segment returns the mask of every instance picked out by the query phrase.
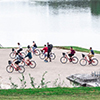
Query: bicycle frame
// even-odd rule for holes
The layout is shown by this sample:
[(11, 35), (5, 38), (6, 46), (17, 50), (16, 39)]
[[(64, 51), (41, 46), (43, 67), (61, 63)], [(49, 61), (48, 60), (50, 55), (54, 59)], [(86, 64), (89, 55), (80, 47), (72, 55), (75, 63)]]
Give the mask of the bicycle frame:
[[(17, 69), (13, 63), (9, 65), (12, 66), (16, 71)], [(18, 66), (20, 69), (19, 65)]]
[(23, 61), (28, 67), (31, 63), (30, 59), (29, 62), (26, 62), (24, 58)]
[(29, 49), (33, 54), (36, 53), (36, 50), (34, 50), (34, 53), (32, 49), (33, 48), (29, 48)]
[(88, 63), (93, 63), (95, 62), (91, 59), (93, 61), (89, 61), (85, 55), (83, 53), (82, 56)]
[[(70, 62), (70, 60), (67, 54), (65, 54), (65, 56)], [(63, 54), (63, 56), (64, 56), (64, 55)]]
[[(16, 54), (16, 50), (15, 50), (11, 52), (15, 53), (13, 54)], [(19, 53), (22, 57), (22, 53), (20, 52)]]
[(91, 62), (86, 58), (88, 57), (85, 57), (83, 58), (89, 62), (87, 63)]

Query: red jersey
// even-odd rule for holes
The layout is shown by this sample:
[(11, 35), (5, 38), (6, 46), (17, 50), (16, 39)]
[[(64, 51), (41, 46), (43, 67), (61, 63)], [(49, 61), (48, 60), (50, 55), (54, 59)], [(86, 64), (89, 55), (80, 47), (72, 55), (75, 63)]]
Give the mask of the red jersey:
[(44, 47), (44, 49), (43, 47), (44, 53), (48, 52), (48, 47)]
[(71, 54), (75, 54), (75, 50), (72, 49), (71, 52)]

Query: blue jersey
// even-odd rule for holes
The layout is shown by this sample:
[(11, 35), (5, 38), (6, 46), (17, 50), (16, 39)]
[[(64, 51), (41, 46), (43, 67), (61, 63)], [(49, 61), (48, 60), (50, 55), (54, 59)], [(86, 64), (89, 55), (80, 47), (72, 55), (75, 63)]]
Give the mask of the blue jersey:
[(31, 52), (27, 52), (29, 53), (24, 57), (28, 57), (30, 60), (32, 57), (32, 56)]
[(94, 54), (94, 51), (92, 50), (91, 49), (91, 54), (95, 55)]

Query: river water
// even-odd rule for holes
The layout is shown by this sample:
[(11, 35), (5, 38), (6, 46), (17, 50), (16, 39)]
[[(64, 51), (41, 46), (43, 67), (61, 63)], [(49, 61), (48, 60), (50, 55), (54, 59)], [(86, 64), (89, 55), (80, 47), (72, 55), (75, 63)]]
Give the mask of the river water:
[(22, 46), (27, 46), (28, 44), (32, 45), (32, 41), (36, 42), (38, 46), (42, 46), (48, 42), (49, 42), (56, 46), (78, 46), (88, 48), (91, 46), (93, 49), (100, 50), (100, 44), (99, 46), (100, 38), (100, 11), (100, 2), (88, 1), (71, 1), (62, 1), (56, 2), (52, 0), (52, 2), (50, 1), (42, 1), (36, 0), (38, 1), (32, 0), (0, 0), (0, 42), (4, 47), (17, 46), (17, 42), (20, 42)]

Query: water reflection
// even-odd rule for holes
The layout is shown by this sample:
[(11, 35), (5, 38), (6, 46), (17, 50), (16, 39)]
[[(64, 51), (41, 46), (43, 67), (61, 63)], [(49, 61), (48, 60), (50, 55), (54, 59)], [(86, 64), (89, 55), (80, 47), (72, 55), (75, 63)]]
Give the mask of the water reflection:
[[(38, 44), (39, 45), (43, 45), (46, 41), (50, 41), (51, 42), (55, 45), (76, 45), (84, 47), (89, 47), (90, 45), (96, 47), (100, 48), (96, 43), (99, 43), (99, 38), (98, 40), (100, 29), (100, 24), (96, 22), (98, 22), (100, 21), (100, 17), (99, 16), (97, 20), (96, 17), (93, 17), (94, 13), (97, 16), (100, 14), (98, 13), (99, 14), (95, 13), (95, 12), (99, 11), (99, 7), (98, 2), (96, 3), (91, 2), (87, 0), (85, 1), (66, 1), (68, 2), (62, 1), (57, 2), (45, 1), (31, 1), (31, 2), (22, 0), (24, 1), (8, 2), (0, 2), (0, 37), (1, 37), (0, 41), (3, 46), (15, 46), (15, 45), (18, 41), (21, 42), (22, 46), (26, 46), (28, 42), (30, 45), (32, 41), (35, 40)], [(95, 36), (96, 40), (96, 41), (92, 43), (91, 41), (94, 39)], [(86, 42), (80, 38), (84, 37)], [(90, 41), (88, 37), (90, 36), (91, 35)], [(4, 37), (6, 41), (8, 42), (4, 41)], [(20, 38), (15, 38), (18, 37)], [(10, 40), (13, 39), (12, 41)], [(88, 40), (88, 45), (87, 43)], [(12, 42), (13, 40), (13, 44)], [(59, 44), (58, 42), (59, 40)]]
[(93, 1), (95, 0), (91, 1), (91, 12), (92, 14), (97, 16), (100, 15), (100, 1)]
[(92, 0), (90, 1), (86, 0), (80, 1), (81, 0), (77, 1), (72, 1), (74, 0), (69, 1), (71, 0), (67, 1), (63, 0), (61, 1), (57, 0), (59, 1), (53, 1), (49, 0), (51, 1), (36, 1), (35, 3), (36, 5), (40, 5), (43, 6), (48, 5), (50, 9), (53, 9), (54, 13), (55, 14), (59, 14), (57, 13), (58, 11), (56, 10), (63, 9), (72, 8), (76, 9), (77, 7), (87, 9), (89, 6), (91, 9), (91, 13), (94, 15), (99, 15), (100, 13), (100, 1), (96, 0)]

